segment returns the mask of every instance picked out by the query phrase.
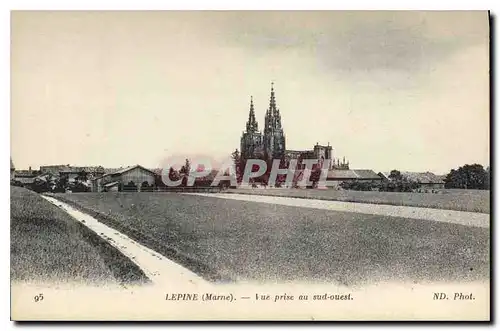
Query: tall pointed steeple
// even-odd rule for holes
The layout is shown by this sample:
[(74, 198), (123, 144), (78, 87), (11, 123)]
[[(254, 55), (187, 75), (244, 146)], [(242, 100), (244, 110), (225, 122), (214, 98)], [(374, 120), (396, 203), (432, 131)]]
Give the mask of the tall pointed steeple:
[(281, 126), (281, 121), (279, 111), (276, 106), (276, 100), (274, 88), (274, 82), (272, 82), (271, 85), (271, 93), (270, 97), (269, 108), (267, 109), (265, 121), (265, 129), (272, 131), (276, 128)]
[(276, 102), (276, 98), (274, 88), (274, 82), (272, 82), (271, 85), (271, 91), (270, 104), (269, 108), (273, 118), (272, 122), (275, 129), (280, 129), (281, 127), (281, 117), (279, 109), (277, 106)]
[(269, 107), (273, 114), (273, 116), (275, 115), (276, 111), (276, 102), (274, 88), (274, 82), (272, 82), (271, 85), (271, 92), (270, 101), (270, 105)]
[(250, 105), (249, 118), (247, 122), (246, 127), (247, 132), (257, 132), (258, 130), (258, 124), (256, 120), (255, 115), (253, 100), (253, 96), (251, 96), (251, 101)]
[(271, 84), (271, 90), (269, 106), (267, 110), (265, 119), (264, 136), (264, 144), (266, 152), (268, 159), (274, 158), (275, 159), (280, 158), (284, 155), (285, 149), (285, 138), (283, 130), (281, 123), (281, 118), (279, 110), (276, 104), (276, 99), (274, 87), (274, 81)]
[(240, 140), (241, 154), (240, 154), (242, 159), (248, 159), (255, 158), (257, 153), (258, 153), (263, 149), (262, 144), (262, 135), (258, 128), (258, 123), (255, 116), (255, 112), (254, 107), (253, 98), (251, 95), (249, 115), (248, 120), (246, 124), (246, 129), (243, 133)]

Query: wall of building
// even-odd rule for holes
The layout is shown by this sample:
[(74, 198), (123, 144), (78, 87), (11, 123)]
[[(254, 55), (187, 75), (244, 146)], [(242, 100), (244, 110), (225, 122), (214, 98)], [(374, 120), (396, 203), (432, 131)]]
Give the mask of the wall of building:
[[(92, 190), (94, 192), (103, 192), (103, 185), (108, 183), (117, 181), (126, 184), (132, 181), (139, 187), (143, 182), (147, 181), (149, 186), (155, 183), (155, 178), (154, 174), (139, 167), (133, 169), (122, 174), (112, 176), (110, 175), (97, 179), (93, 181)], [(119, 188), (116, 186), (116, 190)]]
[(130, 183), (128, 182), (133, 181), (135, 184), (140, 186), (144, 181), (148, 181), (148, 185), (154, 184), (155, 180), (155, 178), (153, 174), (139, 167), (136, 168), (131, 170), (119, 176), (119, 181), (125, 184)]
[(115, 185), (111, 187), (108, 189), (108, 192), (117, 192), (118, 190), (118, 185)]

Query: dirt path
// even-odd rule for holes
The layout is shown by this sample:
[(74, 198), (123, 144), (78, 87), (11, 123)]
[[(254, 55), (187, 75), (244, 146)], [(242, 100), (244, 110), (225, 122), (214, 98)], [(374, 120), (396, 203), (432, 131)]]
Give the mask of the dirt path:
[(242, 201), (256, 202), (298, 207), (302, 207), (320, 209), (376, 215), (417, 219), (451, 223), (469, 226), (473, 226), (486, 228), (490, 228), (490, 215), (488, 214), (449, 210), (418, 207), (398, 206), (376, 204), (360, 203), (307, 199), (257, 195), (250, 195), (223, 193), (212, 193), (208, 194), (202, 193), (186, 193), (186, 194), (237, 200)]
[(51, 197), (45, 196), (42, 197), (65, 211), (70, 215), (106, 240), (131, 260), (144, 271), (148, 278), (156, 285), (163, 287), (190, 287), (194, 288), (203, 287), (210, 287), (209, 283), (189, 270), (177, 264), (156, 252), (142, 245), (123, 234), (105, 225), (89, 215), (79, 211), (65, 203)]

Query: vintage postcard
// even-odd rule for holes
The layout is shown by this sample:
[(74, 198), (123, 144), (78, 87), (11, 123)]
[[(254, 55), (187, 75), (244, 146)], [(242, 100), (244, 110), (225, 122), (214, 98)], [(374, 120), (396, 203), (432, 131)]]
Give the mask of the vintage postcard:
[(485, 11), (15, 11), (11, 13), (11, 130), (10, 193), (11, 319), (16, 321), (79, 320), (149, 321), (153, 320), (400, 321), (490, 321), (490, 88), (489, 84), (490, 16)]

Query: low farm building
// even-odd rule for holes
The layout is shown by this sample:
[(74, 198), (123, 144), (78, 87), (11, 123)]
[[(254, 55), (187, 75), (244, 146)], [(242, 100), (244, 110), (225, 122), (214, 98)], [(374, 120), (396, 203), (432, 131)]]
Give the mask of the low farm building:
[[(140, 191), (144, 188), (143, 185), (147, 184), (150, 188), (154, 185), (156, 176), (155, 172), (139, 165), (135, 165), (108, 173), (92, 180), (92, 192), (97, 192), (120, 191), (125, 185), (128, 189)], [(128, 187), (129, 183), (135, 185), (135, 189)]]
[(29, 170), (14, 170), (12, 180), (23, 185), (24, 186), (28, 186), (33, 184), (39, 172), (31, 170), (31, 166)]
[[(445, 189), (445, 183), (443, 179), (443, 176), (439, 176), (431, 172), (400, 172), (404, 180), (419, 183), (421, 188), (438, 189)], [(380, 173), (380, 175), (386, 180), (390, 181), (391, 179), (388, 172)]]
[(106, 173), (104, 168), (101, 166), (82, 166), (60, 165), (47, 165), (43, 166), (40, 166), (40, 172), (44, 174), (49, 174), (67, 177), (69, 181), (74, 181), (80, 174), (85, 173), (88, 177), (92, 178), (101, 177)]
[(368, 169), (357, 169), (341, 170), (336, 169), (328, 171), (327, 179), (327, 187), (339, 187), (342, 182), (350, 181), (373, 182), (380, 182), (384, 179), (372, 170)]

